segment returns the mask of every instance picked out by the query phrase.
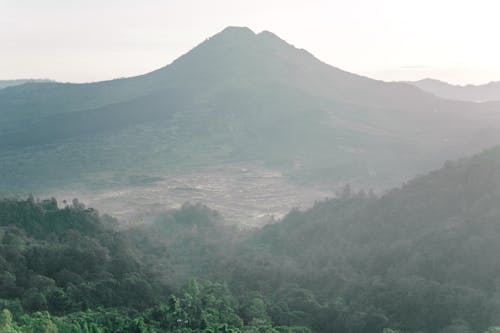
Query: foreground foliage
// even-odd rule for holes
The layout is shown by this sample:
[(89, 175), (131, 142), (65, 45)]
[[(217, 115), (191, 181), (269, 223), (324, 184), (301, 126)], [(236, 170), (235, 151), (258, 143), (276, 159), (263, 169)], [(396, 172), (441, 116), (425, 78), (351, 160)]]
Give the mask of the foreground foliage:
[(347, 332), (352, 333), (391, 332), (498, 332), (500, 323), (500, 222), (500, 149), (493, 149), (467, 160), (446, 164), (442, 169), (417, 179), (380, 197), (365, 192), (354, 192), (348, 187), (335, 199), (322, 202), (306, 212), (293, 211), (281, 221), (258, 230), (245, 231), (226, 225), (218, 214), (204, 206), (186, 204), (181, 209), (165, 213), (152, 223), (119, 229), (115, 220), (85, 207), (78, 202), (57, 204), (55, 200), (5, 199), (0, 201), (0, 308), (4, 309), (0, 319), (0, 332), (281, 332)]

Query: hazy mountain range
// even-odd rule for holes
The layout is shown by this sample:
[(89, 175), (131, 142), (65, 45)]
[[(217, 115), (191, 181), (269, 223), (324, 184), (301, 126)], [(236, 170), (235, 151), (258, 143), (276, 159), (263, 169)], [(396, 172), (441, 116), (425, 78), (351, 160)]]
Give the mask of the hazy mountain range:
[[(0, 90), (0, 176), (3, 193), (39, 192), (80, 186), (89, 190), (120, 189), (127, 186), (148, 186), (168, 176), (181, 175), (208, 170), (206, 188), (211, 188), (210, 173), (236, 164), (242, 171), (258, 167), (275, 172), (287, 182), (314, 184), (333, 189), (340, 183), (348, 182), (362, 186), (386, 187), (442, 164), (446, 160), (472, 153), (500, 142), (500, 103), (471, 103), (440, 98), (406, 83), (388, 83), (349, 73), (322, 62), (306, 51), (292, 46), (270, 32), (255, 33), (247, 28), (230, 27), (205, 41), (169, 65), (141, 76), (87, 84), (49, 83), (31, 83)], [(241, 178), (255, 182), (244, 173)], [(259, 189), (259, 193), (265, 196), (266, 189)]]
[(48, 82), (52, 82), (51, 80), (45, 79), (18, 79), (14, 80), (0, 80), (0, 89), (7, 88), (5, 87), (15, 86), (27, 83), (35, 83)]
[(477, 102), (494, 101), (500, 101), (500, 82), (492, 82), (482, 85), (454, 85), (438, 80), (428, 78), (419, 81), (411, 82), (407, 82), (423, 90), (443, 98), (456, 100)]

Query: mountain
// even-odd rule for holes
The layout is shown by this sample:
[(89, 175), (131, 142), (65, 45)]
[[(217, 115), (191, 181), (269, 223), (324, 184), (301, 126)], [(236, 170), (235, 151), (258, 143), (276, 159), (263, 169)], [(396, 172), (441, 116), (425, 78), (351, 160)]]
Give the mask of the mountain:
[[(216, 207), (231, 199), (227, 194), (228, 188), (247, 186), (251, 192), (245, 197), (273, 203), (268, 179), (278, 179), (283, 188), (289, 184), (315, 184), (330, 191), (345, 182), (368, 187), (385, 187), (441, 164), (444, 160), (454, 158), (500, 143), (500, 103), (479, 104), (441, 99), (408, 84), (382, 82), (346, 72), (322, 62), (306, 51), (292, 46), (270, 32), (255, 33), (247, 28), (230, 27), (205, 41), (169, 65), (141, 76), (87, 84), (49, 83), (31, 83), (0, 90), (0, 175), (3, 193), (41, 192), (82, 188), (91, 192), (87, 197), (108, 199), (124, 193), (132, 195), (137, 188), (146, 189), (143, 193), (148, 202), (168, 190), (167, 201), (174, 195), (184, 200), (183, 189), (207, 198), (218, 197)], [(187, 174), (196, 179), (195, 186), (171, 185)], [(221, 185), (214, 189), (214, 174), (222, 175)], [(237, 174), (235, 184), (226, 182), (230, 173)], [(247, 205), (231, 202), (228, 211), (239, 205), (244, 209)], [(91, 193), (107, 190), (114, 192), (98, 196)], [(291, 189), (289, 193), (301, 193), (304, 187)], [(250, 212), (255, 215), (275, 213), (271, 208), (270, 212)], [(257, 179), (244, 171), (258, 172)], [(258, 178), (263, 186), (255, 187)]]
[(500, 101), (500, 82), (492, 82), (482, 85), (454, 85), (441, 81), (427, 78), (422, 80), (408, 83), (413, 85), (425, 91), (440, 97), (443, 98), (461, 101), (481, 102), (488, 101)]
[(51, 80), (41, 79), (18, 79), (14, 80), (0, 80), (0, 89), (2, 89), (10, 86), (14, 86), (21, 85), (26, 83), (45, 82), (51, 82)]

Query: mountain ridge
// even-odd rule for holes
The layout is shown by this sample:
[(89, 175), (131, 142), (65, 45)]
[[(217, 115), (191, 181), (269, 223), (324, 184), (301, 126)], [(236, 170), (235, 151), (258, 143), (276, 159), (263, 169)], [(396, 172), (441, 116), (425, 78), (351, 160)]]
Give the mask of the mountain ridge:
[(475, 84), (457, 85), (451, 84), (444, 81), (430, 78), (426, 78), (418, 81), (406, 81), (408, 83), (437, 96), (443, 98), (463, 101), (482, 102), (500, 101), (500, 81), (492, 81), (486, 84), (474, 85)]
[(54, 82), (53, 80), (45, 79), (13, 79), (9, 80), (0, 80), (0, 89), (3, 89), (9, 87), (32, 83), (41, 83)]
[(235, 163), (264, 166), (283, 175), (287, 181), (317, 184), (332, 188), (346, 182), (368, 187), (382, 188), (439, 165), (444, 159), (452, 159), (500, 143), (500, 103), (481, 104), (440, 99), (409, 84), (378, 81), (344, 71), (321, 61), (306, 51), (295, 47), (269, 32), (256, 33), (246, 28), (229, 28), (204, 41), (168, 65), (140, 76), (86, 84), (48, 83), (31, 84), (0, 90), (0, 177), (9, 193), (28, 192), (63, 186), (72, 187), (86, 186), (103, 188), (128, 183), (121, 180), (141, 174), (156, 179), (178, 170), (189, 174), (195, 166), (200, 169)]

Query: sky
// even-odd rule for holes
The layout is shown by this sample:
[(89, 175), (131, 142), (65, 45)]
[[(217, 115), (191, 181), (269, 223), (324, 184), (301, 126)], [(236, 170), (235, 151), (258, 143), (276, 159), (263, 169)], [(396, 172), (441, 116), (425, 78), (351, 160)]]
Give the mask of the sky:
[(498, 34), (500, 30), (500, 1), (496, 0), (324, 0), (297, 1), (293, 0), (181, 0), (0, 0), (0, 79), (33, 78), (47, 78), (65, 82), (89, 82), (142, 74), (166, 65), (204, 40), (229, 26), (246, 26), (257, 32), (269, 30), (297, 47), (306, 49), (323, 61), (348, 71), (382, 80), (415, 80), (431, 77), (457, 84), (479, 84), (500, 80), (500, 46)]

